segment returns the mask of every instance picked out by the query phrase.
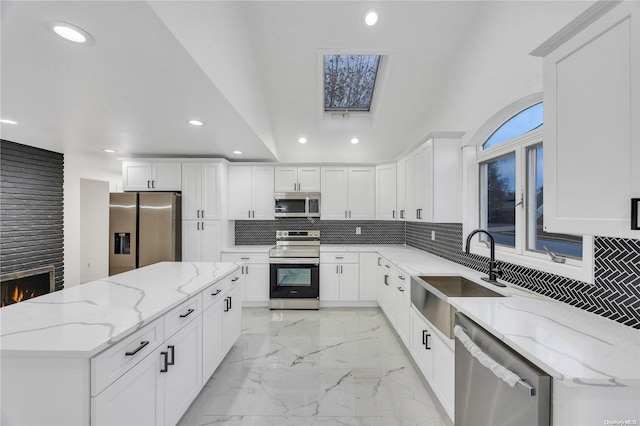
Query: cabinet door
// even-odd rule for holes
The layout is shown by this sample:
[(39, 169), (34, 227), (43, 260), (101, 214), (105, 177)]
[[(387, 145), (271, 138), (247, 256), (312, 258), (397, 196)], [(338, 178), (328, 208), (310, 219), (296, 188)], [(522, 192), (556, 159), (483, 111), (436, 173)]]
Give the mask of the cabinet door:
[(184, 163), (182, 167), (182, 219), (194, 219), (200, 219), (200, 211), (202, 208), (201, 191), (201, 165), (196, 163)]
[(147, 191), (151, 189), (151, 180), (152, 172), (150, 163), (124, 162), (123, 165), (123, 187), (124, 191)]
[(248, 263), (244, 265), (245, 275), (245, 296), (244, 300), (251, 301), (269, 301), (269, 295), (270, 265), (262, 263)]
[(401, 285), (396, 285), (395, 290), (396, 294), (395, 298), (396, 304), (396, 329), (399, 335), (405, 344), (406, 347), (410, 347), (410, 331), (411, 333), (410, 316), (411, 302), (409, 290)]
[(321, 216), (322, 220), (343, 220), (348, 218), (348, 169), (345, 167), (321, 167), (321, 186), (324, 190), (322, 191), (321, 208)]
[(405, 169), (405, 206), (404, 219), (409, 220), (416, 220), (416, 215), (414, 195), (414, 164), (413, 157), (409, 156), (406, 160)]
[(359, 264), (341, 264), (339, 278), (340, 279), (339, 294), (341, 301), (355, 301), (359, 300)]
[(223, 301), (223, 332), (224, 348), (223, 353), (226, 354), (241, 335), (241, 298), (239, 294), (241, 287), (237, 284), (227, 295)]
[(279, 166), (275, 167), (274, 192), (293, 192), (298, 191), (297, 187), (298, 179), (298, 168), (295, 166)]
[(220, 229), (219, 231), (220, 223), (216, 221), (200, 221), (201, 253), (200, 261), (207, 262), (217, 262), (220, 257), (220, 242), (219, 244)]
[[(168, 352), (167, 356), (169, 363), (167, 370), (162, 376), (164, 392), (164, 414), (165, 424), (173, 425), (177, 423), (200, 391), (202, 387), (202, 380), (201, 359), (202, 353), (201, 318), (196, 318), (170, 338), (160, 347), (159, 352)], [(164, 363), (164, 356), (159, 356), (160, 362)]]
[(393, 220), (397, 218), (396, 209), (396, 164), (387, 164), (387, 165), (376, 166), (376, 198), (376, 219), (381, 220)]
[(201, 166), (201, 208), (200, 219), (213, 220), (221, 218), (220, 193), (220, 171), (221, 165), (216, 163), (203, 163)]
[(321, 192), (320, 167), (299, 166), (297, 172), (298, 190), (301, 192)]
[(631, 229), (631, 216), (630, 199), (640, 197), (640, 101), (640, 33), (637, 26), (640, 7), (637, 2), (623, 2), (547, 56), (544, 61), (544, 181), (544, 230), (548, 232), (640, 239), (640, 231)]
[(320, 272), (320, 301), (336, 301), (340, 300), (340, 277), (339, 272), (340, 264), (332, 264), (324, 263), (326, 264), (320, 264), (319, 274)]
[(222, 360), (225, 354), (223, 351), (224, 347), (223, 334), (223, 313), (225, 306), (225, 299), (220, 299), (204, 312), (202, 318), (203, 323), (202, 328), (202, 346), (203, 344), (202, 359), (203, 369), (202, 374), (203, 378), (202, 383), (206, 383), (214, 372)]
[(440, 401), (451, 417), (454, 412), (455, 376), (455, 361), (454, 350), (445, 343), (438, 335), (433, 335), (433, 384), (439, 394)]
[(350, 167), (348, 178), (348, 203), (349, 219), (360, 220), (371, 219), (375, 219), (375, 169), (372, 167)]
[(374, 253), (361, 253), (360, 256), (359, 281), (359, 300), (364, 301), (378, 301), (378, 255)]
[(158, 191), (181, 191), (181, 163), (173, 162), (169, 163), (152, 163), (152, 189)]
[(410, 343), (410, 349), (411, 353), (426, 379), (430, 384), (433, 383), (433, 342), (434, 338), (432, 330), (423, 317), (413, 309), (410, 309), (411, 332)]
[[(432, 140), (425, 144), (422, 151), (423, 167), (422, 176), (423, 178), (422, 201), (421, 219), (433, 223), (434, 213), (434, 141)], [(447, 200), (439, 200), (444, 203)], [(459, 196), (457, 193), (453, 196)]]
[(247, 220), (251, 218), (252, 202), (252, 170), (251, 166), (229, 166), (229, 213), (230, 219), (234, 219)]
[(161, 396), (161, 392), (158, 392), (161, 366), (161, 360), (156, 351), (150, 354), (108, 387), (96, 397), (91, 398), (91, 425), (96, 426), (129, 425), (133, 426), (144, 425), (160, 425), (164, 423)]
[(397, 162), (397, 179), (396, 194), (397, 204), (396, 202), (397, 213), (396, 218), (401, 219), (406, 219), (406, 202), (405, 198), (406, 184), (406, 159), (403, 159)]
[(274, 219), (274, 166), (254, 166), (252, 174), (252, 219)]
[(200, 223), (202, 222), (189, 220), (182, 222), (182, 261), (189, 262), (197, 262), (201, 260), (202, 252), (202, 234), (200, 230)]
[(424, 220), (425, 194), (425, 156), (424, 147), (422, 146), (413, 152), (412, 156), (413, 160), (413, 199), (414, 205), (413, 207), (415, 211), (413, 215), (416, 220)]

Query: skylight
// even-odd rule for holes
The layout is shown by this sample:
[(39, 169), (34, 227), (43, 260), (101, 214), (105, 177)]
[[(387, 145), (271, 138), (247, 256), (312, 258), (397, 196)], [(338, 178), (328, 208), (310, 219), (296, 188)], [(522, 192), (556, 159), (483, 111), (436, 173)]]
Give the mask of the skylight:
[(370, 111), (381, 55), (340, 55), (330, 54), (324, 56), (324, 112), (337, 111)]

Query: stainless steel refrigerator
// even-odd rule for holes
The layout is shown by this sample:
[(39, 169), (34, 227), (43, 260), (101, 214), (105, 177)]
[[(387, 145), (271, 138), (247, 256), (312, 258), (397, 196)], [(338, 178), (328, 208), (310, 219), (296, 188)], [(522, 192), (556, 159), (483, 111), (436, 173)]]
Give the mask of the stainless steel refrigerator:
[(129, 192), (125, 193), (110, 193), (110, 239), (109, 276), (130, 270), (163, 261), (181, 261), (181, 194), (166, 192)]

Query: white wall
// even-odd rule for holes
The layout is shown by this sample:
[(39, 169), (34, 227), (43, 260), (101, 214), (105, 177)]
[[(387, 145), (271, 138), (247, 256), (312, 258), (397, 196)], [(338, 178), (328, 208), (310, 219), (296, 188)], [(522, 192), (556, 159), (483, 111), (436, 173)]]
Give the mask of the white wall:
[(108, 276), (109, 258), (109, 228), (103, 225), (109, 223), (109, 182), (97, 180), (80, 178), (80, 283), (83, 283), (103, 278)]
[[(65, 287), (71, 287), (81, 283), (81, 228), (82, 224), (81, 213), (81, 179), (90, 179), (99, 181), (108, 182), (109, 192), (122, 191), (121, 162), (109, 156), (103, 155), (87, 155), (65, 154), (64, 173), (64, 265), (65, 269), (64, 278)], [(95, 220), (94, 226), (98, 229), (108, 230), (108, 211), (105, 217)], [(105, 254), (109, 253), (107, 248)]]

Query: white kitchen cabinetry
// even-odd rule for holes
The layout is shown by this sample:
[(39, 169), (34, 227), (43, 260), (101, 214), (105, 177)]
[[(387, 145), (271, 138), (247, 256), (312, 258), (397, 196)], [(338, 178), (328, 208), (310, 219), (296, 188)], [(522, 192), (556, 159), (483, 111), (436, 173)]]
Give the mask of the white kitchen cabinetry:
[(355, 301), (359, 300), (359, 255), (356, 253), (321, 253), (320, 258), (320, 301), (324, 302), (329, 301)]
[(403, 220), (409, 220), (411, 214), (415, 215), (415, 212), (413, 208), (413, 164), (412, 157), (409, 155), (399, 160), (397, 164), (397, 218)]
[(223, 165), (219, 163), (182, 163), (182, 220), (212, 220), (221, 219), (221, 193), (220, 188), (221, 176)]
[(182, 222), (182, 261), (205, 261), (214, 262), (218, 260), (220, 256), (220, 221), (194, 221), (190, 220)]
[(224, 356), (224, 328), (222, 327), (224, 311), (226, 307), (226, 302), (222, 295), (222, 289), (220, 283), (208, 289), (203, 292), (203, 298), (212, 302), (209, 306), (204, 307), (204, 311), (202, 317), (203, 350), (202, 363), (202, 379), (203, 385), (209, 379), (219, 365)]
[(375, 219), (375, 167), (321, 167), (321, 174), (322, 199), (321, 206), (321, 216), (323, 220), (360, 220)]
[(409, 310), (411, 324), (410, 351), (430, 386), (451, 418), (453, 419), (454, 413), (455, 360), (454, 349), (454, 341), (443, 336), (412, 306)]
[(177, 162), (123, 161), (123, 187), (124, 191), (181, 191), (181, 163)]
[(413, 171), (413, 210), (407, 214), (407, 219), (441, 223), (457, 223), (462, 221), (462, 159), (460, 133), (452, 133), (440, 136), (433, 136), (412, 153)]
[(274, 166), (232, 166), (229, 167), (229, 218), (237, 220), (269, 220), (274, 219)]
[(242, 289), (240, 295), (246, 306), (266, 306), (269, 300), (270, 267), (268, 254), (262, 253), (223, 253), (220, 258), (224, 262), (231, 262), (240, 265), (240, 278)]
[(640, 197), (640, 65), (640, 3), (625, 0), (589, 25), (565, 37), (554, 37), (532, 53), (544, 57), (543, 85), (544, 89), (544, 231), (581, 235), (593, 235), (639, 239), (640, 230), (631, 230), (631, 199)]
[(392, 322), (395, 315), (394, 311), (395, 305), (393, 302), (394, 298), (393, 288), (395, 288), (395, 284), (391, 268), (394, 267), (385, 257), (379, 257), (378, 262), (378, 281), (379, 285), (378, 302), (381, 308), (389, 320)]
[(378, 261), (379, 255), (376, 253), (360, 253), (359, 276), (359, 300), (364, 301), (377, 302), (378, 298), (378, 292), (379, 288), (378, 281)]
[(275, 166), (275, 192), (320, 192), (321, 185), (320, 182), (320, 167), (316, 166)]
[(224, 300), (225, 305), (223, 311), (222, 325), (223, 331), (223, 351), (225, 355), (231, 348), (235, 342), (241, 335), (241, 314), (242, 298), (240, 294), (241, 287), (237, 285), (231, 289), (230, 289)]
[(381, 220), (394, 220), (398, 218), (396, 202), (397, 187), (396, 183), (397, 177), (396, 163), (392, 164), (388, 164), (376, 166), (376, 219)]

